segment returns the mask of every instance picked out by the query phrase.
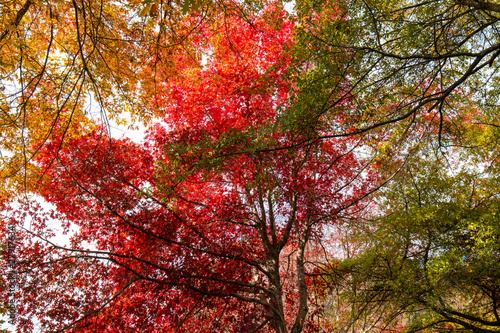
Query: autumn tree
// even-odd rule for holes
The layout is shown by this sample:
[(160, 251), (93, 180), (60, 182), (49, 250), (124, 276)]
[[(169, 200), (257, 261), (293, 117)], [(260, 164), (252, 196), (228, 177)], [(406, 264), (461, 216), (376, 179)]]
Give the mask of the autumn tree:
[[(180, 1), (108, 2), (27, 3), (4, 6), (4, 29), (1, 33), (2, 89), (3, 149), (12, 155), (3, 159), (3, 177), (15, 191), (32, 191), (54, 206), (50, 210), (24, 201), (17, 210), (6, 208), (2, 219), (25, 229), (19, 234), (22, 280), (19, 330), (121, 331), (125, 330), (178, 331), (256, 331), (379, 330), (460, 329), (494, 332), (498, 324), (496, 270), (487, 268), (497, 255), (495, 239), (495, 184), (498, 144), (498, 4), (482, 1), (296, 1), (293, 16), (287, 16), (278, 6), (253, 2)], [(108, 116), (118, 121), (125, 112), (149, 126), (146, 144), (109, 137)], [(334, 226), (346, 225), (349, 259), (336, 268)], [(382, 185), (388, 185), (364, 216), (360, 202)], [(53, 242), (56, 221), (72, 238), (65, 246)], [(337, 291), (338, 319), (327, 316), (331, 291)], [(102, 123), (92, 120), (88, 103), (98, 102)]]
[[(291, 68), (294, 44), (293, 33), (294, 23), (278, 5), (268, 5), (257, 15), (245, 18), (221, 15), (203, 25), (191, 37), (197, 53), (186, 50), (173, 55), (175, 76), (169, 76), (170, 67), (157, 67), (162, 80), (155, 102), (164, 119), (151, 127), (145, 144), (109, 138), (101, 127), (96, 126), (88, 133), (67, 138), (61, 133), (47, 141), (36, 158), (37, 166), (45, 172), (37, 193), (54, 206), (50, 215), (39, 205), (27, 203), (7, 218), (24, 230), (19, 233), (19, 252), (18, 331), (86, 331), (120, 332), (128, 330), (160, 332), (254, 331), (296, 332), (320, 330), (322, 305), (315, 296), (315, 276), (321, 275), (335, 250), (329, 241), (341, 217), (356, 214), (360, 203), (375, 181), (373, 171), (361, 159), (357, 150), (362, 142), (354, 138), (332, 138), (301, 145), (310, 133), (322, 133), (342, 124), (342, 114), (347, 102), (327, 121), (307, 123), (302, 126), (291, 126), (284, 119), (292, 119), (290, 95), (300, 93), (297, 70)], [(62, 245), (53, 240), (56, 220), (70, 236), (68, 244)], [(29, 227), (23, 221), (28, 217), (32, 220)]]
[[(156, 93), (159, 80), (157, 68), (158, 61), (166, 61), (180, 49), (190, 50), (190, 34), (197, 29), (200, 23), (221, 12), (233, 15), (247, 15), (261, 5), (248, 2), (180, 0), (176, 1), (101, 1), (97, 0), (53, 1), (2, 1), (0, 20), (0, 116), (1, 133), (0, 148), (2, 152), (0, 175), (3, 197), (15, 195), (37, 182), (37, 169), (30, 163), (45, 141), (73, 131), (75, 135), (87, 133), (92, 130), (92, 121), (100, 119), (109, 132), (112, 123), (135, 126), (134, 122), (126, 124), (127, 120), (148, 123), (157, 116), (151, 103)], [(201, 15), (192, 15), (196, 11)]]

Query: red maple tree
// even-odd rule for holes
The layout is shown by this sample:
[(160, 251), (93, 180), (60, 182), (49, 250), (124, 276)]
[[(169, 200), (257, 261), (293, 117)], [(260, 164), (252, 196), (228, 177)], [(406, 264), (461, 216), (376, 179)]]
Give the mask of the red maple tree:
[[(321, 305), (313, 302), (311, 278), (328, 262), (331, 249), (328, 240), (332, 229), (366, 192), (371, 177), (353, 151), (356, 141), (352, 138), (326, 139), (302, 145), (304, 130), (283, 129), (278, 120), (286, 116), (295, 83), (288, 67), (292, 64), (293, 23), (282, 10), (270, 5), (250, 22), (237, 17), (225, 17), (204, 26), (197, 41), (200, 54), (180, 53), (177, 64), (180, 75), (166, 79), (155, 105), (164, 109), (165, 118), (150, 130), (146, 143), (137, 144), (125, 139), (109, 139), (99, 129), (61, 144), (56, 139), (46, 145), (36, 161), (46, 172), (38, 193), (56, 208), (52, 216), (45, 215), (39, 207), (24, 207), (32, 216), (33, 226), (19, 235), (20, 274), (18, 297), (18, 331), (31, 332), (37, 324), (43, 331), (108, 332), (219, 332), (289, 332), (316, 331)], [(54, 232), (50, 227), (50, 220), (58, 219), (72, 236), (69, 245), (61, 246), (49, 242)], [(13, 220), (21, 221), (24, 217), (12, 215)]]

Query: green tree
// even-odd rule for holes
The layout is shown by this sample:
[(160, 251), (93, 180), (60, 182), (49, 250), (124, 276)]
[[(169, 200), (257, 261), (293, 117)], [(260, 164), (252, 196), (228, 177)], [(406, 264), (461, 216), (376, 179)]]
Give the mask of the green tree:
[[(423, 328), (468, 330), (474, 332), (495, 332), (499, 330), (498, 303), (498, 228), (495, 217), (498, 211), (498, 110), (499, 80), (497, 59), (500, 54), (500, 42), (498, 38), (499, 5), (493, 2), (448, 0), (444, 1), (341, 1), (334, 7), (315, 1), (297, 1), (297, 13), (305, 19), (299, 33), (310, 56), (312, 69), (301, 88), (318, 102), (312, 109), (316, 121), (338, 116), (345, 120), (344, 125), (316, 135), (314, 139), (363, 134), (372, 141), (367, 153), (372, 155), (389, 186), (377, 195), (378, 202), (367, 219), (351, 225), (349, 242), (360, 249), (336, 271), (338, 292), (336, 317), (348, 325), (338, 327), (347, 331), (386, 329), (416, 331)], [(333, 11), (338, 20), (330, 20)]]
[[(442, 147), (448, 144), (441, 135), (445, 131), (460, 132), (464, 121), (495, 126), (498, 122), (499, 69), (496, 61), (500, 53), (500, 43), (498, 36), (500, 14), (499, 5), (491, 2), (458, 0), (413, 1), (355, 0), (338, 1), (334, 5), (314, 0), (297, 1), (297, 12), (303, 23), (298, 34), (304, 42), (301, 47), (308, 56), (313, 70), (308, 72), (309, 78), (304, 84), (304, 91), (310, 91), (316, 103), (310, 111), (317, 120), (342, 111), (348, 125), (320, 135), (326, 137), (358, 134), (384, 130), (386, 134), (396, 140), (409, 140), (408, 134), (414, 132), (416, 123), (425, 121), (428, 125), (426, 130), (433, 131)], [(347, 102), (353, 107), (345, 108)]]
[(343, 319), (348, 331), (353, 331), (368, 323), (373, 331), (383, 331), (390, 328), (405, 332), (437, 331), (500, 332), (500, 269), (498, 262), (500, 255), (500, 229), (498, 222), (500, 203), (498, 196), (499, 180), (498, 167), (493, 163), (472, 166), (467, 164), (463, 155), (455, 162), (440, 156), (436, 158), (429, 155), (416, 157), (406, 165), (390, 186), (378, 194), (377, 213), (367, 220), (352, 223), (350, 241), (360, 245), (360, 250), (353, 257), (342, 262), (336, 275), (337, 291), (346, 308)]

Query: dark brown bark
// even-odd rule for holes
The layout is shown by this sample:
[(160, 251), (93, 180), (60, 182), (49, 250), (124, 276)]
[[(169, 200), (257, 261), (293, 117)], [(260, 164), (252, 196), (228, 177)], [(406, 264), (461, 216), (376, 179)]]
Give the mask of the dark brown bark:
[[(22, 19), (29, 9), (32, 4), (35, 3), (31, 0), (28, 0), (18, 12), (14, 21), (12, 24), (13, 27), (17, 28), (19, 25)], [(5, 37), (9, 34), (9, 29), (6, 29), (0, 36), (0, 42), (2, 42)]]
[(463, 5), (479, 10), (491, 11), (500, 13), (500, 4), (493, 3), (489, 2), (473, 0), (457, 0), (457, 4)]

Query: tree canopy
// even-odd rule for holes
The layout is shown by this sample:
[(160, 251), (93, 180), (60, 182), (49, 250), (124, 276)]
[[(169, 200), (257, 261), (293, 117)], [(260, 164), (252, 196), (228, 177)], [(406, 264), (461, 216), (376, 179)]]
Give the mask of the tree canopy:
[[(297, 1), (287, 5), (279, 1), (119, 1), (77, 0), (67, 1), (5, 1), (0, 25), (0, 125), (2, 161), (0, 202), (3, 243), (7, 244), (15, 225), (15, 249), (5, 245), (1, 269), (4, 278), (1, 295), (4, 307), (14, 315), (16, 332), (124, 332), (128, 331), (173, 332), (500, 332), (500, 312), (498, 200), (499, 145), (498, 74), (500, 4), (476, 0), (394, 1), (375, 0)], [(111, 135), (112, 124), (132, 128), (140, 124), (146, 129), (143, 143)]]

